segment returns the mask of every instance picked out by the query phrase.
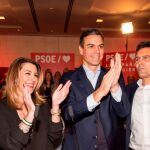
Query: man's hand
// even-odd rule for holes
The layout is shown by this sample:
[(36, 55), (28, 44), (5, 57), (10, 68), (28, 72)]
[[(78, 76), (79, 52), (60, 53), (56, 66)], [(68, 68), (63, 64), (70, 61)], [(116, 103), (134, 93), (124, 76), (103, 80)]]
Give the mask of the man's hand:
[(111, 86), (110, 91), (113, 92), (117, 91), (117, 90), (119, 86), (118, 82), (120, 75), (122, 67), (121, 64), (121, 58), (120, 54), (116, 53), (115, 58), (115, 60), (113, 59), (112, 58), (110, 64), (111, 68), (114, 68), (114, 71), (115, 75)]
[(115, 61), (113, 58), (110, 63), (111, 68), (110, 69), (104, 76), (102, 82), (100, 86), (97, 90), (93, 92), (93, 97), (96, 102), (99, 102), (103, 97), (107, 95), (109, 91), (114, 92), (118, 90), (119, 86), (118, 82), (120, 75), (122, 67), (121, 66), (121, 58), (120, 54), (116, 53), (115, 57)]
[(111, 86), (112, 85), (115, 74), (114, 71), (115, 73), (115, 69), (113, 66), (104, 76), (102, 82), (100, 86), (97, 90), (93, 92), (93, 97), (96, 102), (99, 102), (103, 97), (107, 95), (110, 90)]

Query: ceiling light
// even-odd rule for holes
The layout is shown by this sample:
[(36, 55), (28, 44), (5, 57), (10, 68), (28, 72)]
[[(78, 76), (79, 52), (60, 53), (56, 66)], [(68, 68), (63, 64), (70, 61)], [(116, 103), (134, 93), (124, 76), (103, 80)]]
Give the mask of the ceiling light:
[(5, 20), (5, 17), (4, 16), (0, 16), (0, 20)]
[(22, 29), (22, 27), (17, 25), (0, 25), (0, 28), (8, 29), (6, 28), (11, 29)]
[(50, 6), (49, 10), (52, 14), (55, 10), (55, 8), (51, 7)]
[(150, 21), (148, 21), (148, 24), (150, 24)]
[(125, 22), (127, 23), (122, 23), (121, 30), (122, 30), (122, 34), (126, 34), (133, 33), (133, 27), (132, 22)]
[(19, 27), (17, 30), (19, 33), (21, 31)]
[(54, 8), (52, 7), (48, 8), (51, 10), (54, 10)]
[(96, 19), (96, 22), (99, 23), (103, 22), (103, 19)]

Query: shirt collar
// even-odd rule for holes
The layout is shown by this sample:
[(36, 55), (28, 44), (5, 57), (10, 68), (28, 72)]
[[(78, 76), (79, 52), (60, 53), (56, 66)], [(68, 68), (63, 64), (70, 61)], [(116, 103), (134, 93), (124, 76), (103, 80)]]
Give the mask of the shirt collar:
[[(90, 70), (87, 66), (83, 64), (83, 68), (85, 71), (86, 72), (94, 72)], [(98, 72), (100, 72), (101, 68), (99, 64), (95, 73)]]
[(139, 79), (137, 82), (137, 83), (140, 88), (150, 88), (150, 84), (143, 86), (142, 83), (142, 79)]

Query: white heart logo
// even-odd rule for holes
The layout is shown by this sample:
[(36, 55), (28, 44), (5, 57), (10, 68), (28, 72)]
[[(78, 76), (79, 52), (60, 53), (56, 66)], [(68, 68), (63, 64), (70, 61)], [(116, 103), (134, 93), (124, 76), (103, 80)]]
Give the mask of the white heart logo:
[(63, 57), (63, 61), (66, 63), (68, 63), (70, 60), (70, 56), (68, 56), (64, 55)]
[(134, 60), (135, 58), (135, 53), (130, 53), (129, 55), (130, 59)]

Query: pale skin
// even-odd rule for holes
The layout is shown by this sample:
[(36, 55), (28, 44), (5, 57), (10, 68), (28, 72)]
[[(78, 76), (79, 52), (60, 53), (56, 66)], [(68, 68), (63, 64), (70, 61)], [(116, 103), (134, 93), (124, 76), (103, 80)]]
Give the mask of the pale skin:
[[(60, 84), (54, 92), (52, 96), (52, 109), (54, 112), (58, 112), (59, 110), (59, 105), (64, 101), (67, 96), (67, 95), (69, 92), (69, 88), (71, 84), (70, 80), (69, 82), (68, 80), (64, 86), (61, 84)], [(60, 122), (60, 116), (58, 116), (52, 115), (52, 121), (55, 122)]]
[[(83, 47), (79, 46), (79, 50), (81, 57), (82, 55), (83, 64), (88, 67), (91, 71), (95, 72), (103, 58), (104, 52), (104, 42), (101, 36), (99, 35), (90, 35), (86, 37), (85, 36)], [(115, 58), (111, 60), (110, 64), (111, 68), (103, 78), (102, 82), (99, 88), (93, 92), (93, 97), (96, 102), (102, 101), (101, 100), (102, 98), (107, 95), (109, 91), (114, 92), (116, 92), (117, 91), (119, 87), (118, 80), (120, 76), (121, 70), (121, 58), (120, 54), (116, 53)]]
[[(37, 71), (36, 66), (30, 63), (24, 63), (20, 72), (19, 75), (17, 82), (19, 97), (18, 96), (21, 105), (19, 110), (17, 110), (17, 112), (20, 118), (21, 119), (25, 118), (28, 121), (32, 123), (34, 118), (35, 106), (35, 105), (32, 100), (31, 95), (33, 91), (34, 91), (38, 81)], [(69, 86), (70, 88), (71, 82), (69, 81), (63, 86), (62, 84), (57, 88), (52, 97), (52, 110), (57, 113), (59, 110), (59, 106), (61, 102), (65, 99), (69, 91)], [(60, 116), (54, 115), (52, 115), (52, 122), (56, 122), (54, 123), (60, 122)]]

